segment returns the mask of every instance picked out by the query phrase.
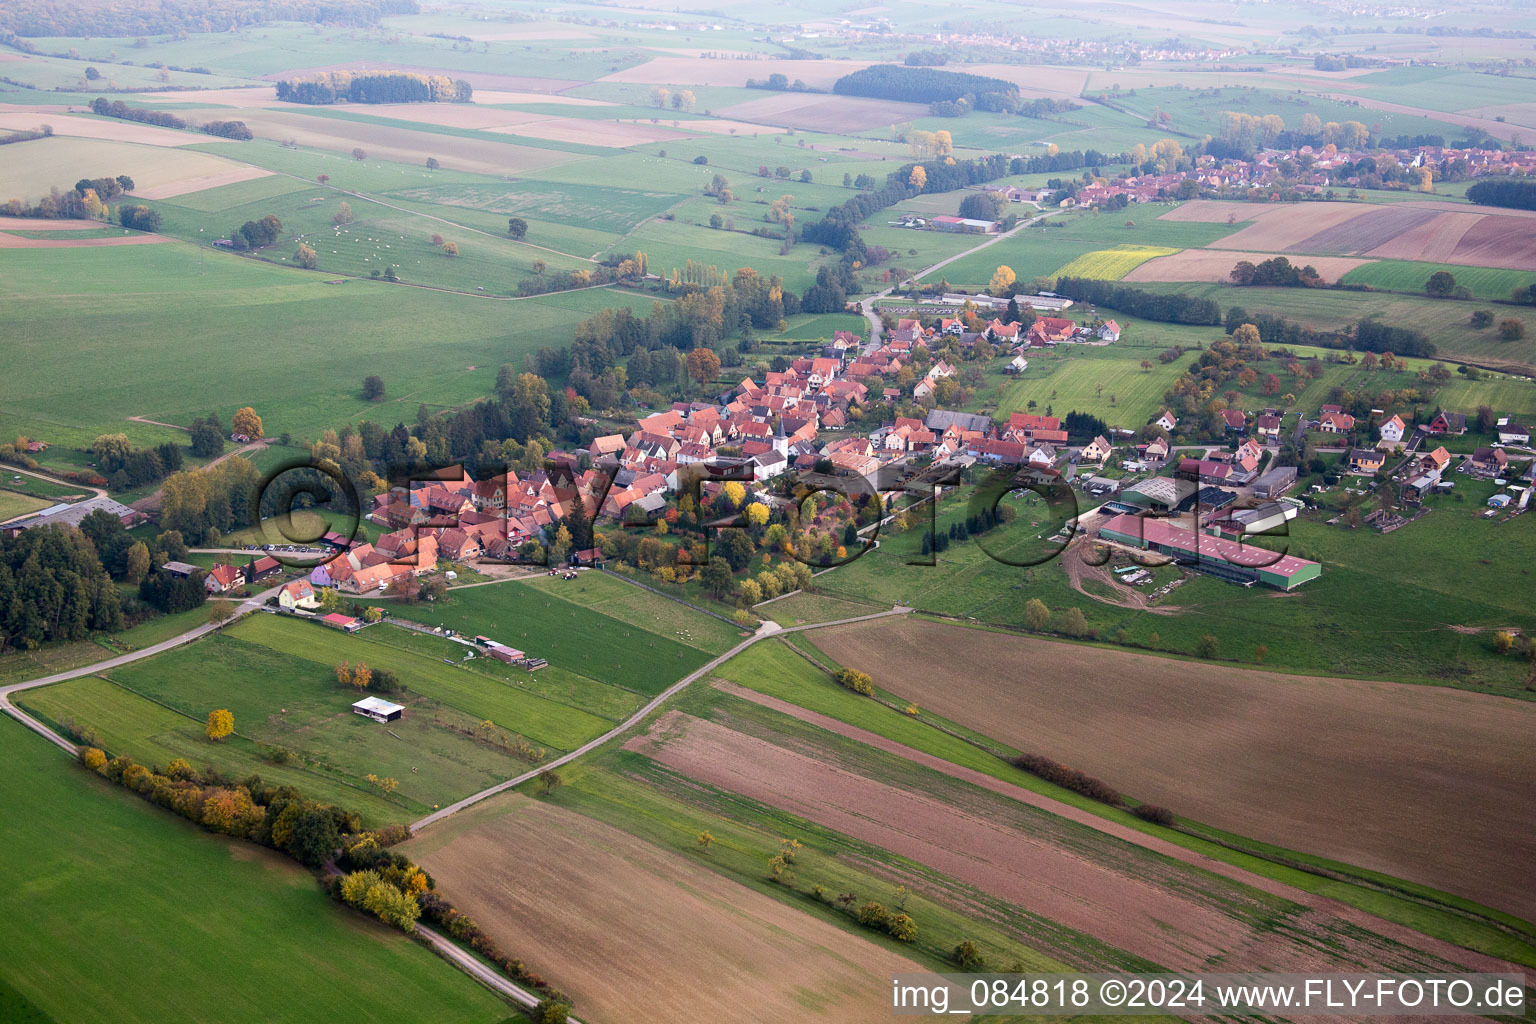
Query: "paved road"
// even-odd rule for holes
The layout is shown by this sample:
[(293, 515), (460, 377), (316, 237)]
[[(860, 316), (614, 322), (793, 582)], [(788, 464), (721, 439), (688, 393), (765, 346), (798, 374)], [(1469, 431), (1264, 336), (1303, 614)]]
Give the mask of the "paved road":
[[(57, 733), (12, 703), (10, 699), (13, 694), (27, 690), (101, 672), (163, 652), (192, 641), (221, 627), (210, 622), (200, 625), (167, 640), (139, 650), (91, 664), (41, 677), (0, 687), (0, 711), (11, 716), (27, 727), (72, 755), (77, 753), (78, 745)], [(234, 614), (225, 624), (259, 609), (269, 597), (275, 596), (280, 588), (274, 587), (248, 598), (236, 607)]]
[(411, 827), (414, 832), (438, 822), (487, 798), (532, 780), (544, 771), (557, 769), (626, 732), (677, 693), (759, 641), (768, 637), (910, 613), (912, 608), (899, 606), (887, 611), (822, 623), (809, 624), (787, 628), (766, 620), (753, 635), (676, 682), (614, 728), (559, 758), (474, 794), (414, 822)]
[[(0, 467), (0, 473), (7, 473), (25, 475), (63, 486), (91, 492), (93, 497), (104, 497), (108, 494), (105, 489), (67, 480), (53, 475), (7, 464)], [(29, 512), (4, 520), (4, 524), (23, 519), (30, 518), (36, 512)]]
[[(424, 939), (442, 956), (486, 986), (526, 1008), (534, 1008), (541, 1002), (537, 996), (511, 981), (444, 936), (418, 923), (415, 927), (416, 933)], [(581, 1024), (574, 1015), (567, 1018), (573, 1024)]]
[[(1033, 223), (1037, 223), (1047, 217), (1058, 215), (1066, 211), (1058, 209), (1020, 223), (1008, 231), (989, 236), (977, 245), (940, 261), (922, 270), (916, 271), (909, 275), (910, 279), (922, 278), (976, 252), (996, 244), (1024, 229)], [(878, 349), (883, 329), (879, 315), (874, 306), (876, 300), (887, 297), (892, 293), (900, 282), (891, 286), (860, 301), (860, 309), (871, 325), (871, 339), (864, 349), (865, 355)]]

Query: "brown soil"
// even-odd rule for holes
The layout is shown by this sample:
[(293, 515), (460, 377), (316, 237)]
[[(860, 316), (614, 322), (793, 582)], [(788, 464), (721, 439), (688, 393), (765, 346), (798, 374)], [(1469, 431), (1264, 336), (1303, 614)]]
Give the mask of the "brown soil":
[(1370, 251), (1369, 255), (1384, 258), (1438, 262), (1449, 262), (1462, 236), (1482, 219), (1482, 215), (1475, 213), (1439, 213), (1431, 220), (1407, 231)]
[(157, 200), (170, 198), (249, 180), (270, 176), (273, 172), (257, 167), (243, 166), (231, 168), (227, 171), (136, 190), (133, 195), (138, 198)]
[[(1382, 966), (1404, 951), (1379, 939), (1297, 911), (1287, 915), (1288, 935), (1253, 924), (1253, 915), (1267, 914), (1257, 893), (1194, 872), (1181, 862), (1136, 851), (1110, 840), (1085, 839), (1079, 830), (1037, 814), (1013, 821), (1005, 804), (948, 794), (942, 797), (886, 783), (836, 765), (814, 750), (801, 752), (707, 721), (670, 711), (648, 735), (629, 740), (625, 748), (640, 751), (693, 779), (759, 800), (924, 865), (986, 893), (1157, 964), (1174, 969), (1196, 969), (1218, 960), (1236, 969), (1325, 970), (1366, 963)], [(1431, 955), (1420, 964), (1442, 963)]]
[(0, 230), (0, 249), (23, 249), (68, 248), (154, 244), (168, 242), (172, 240), (159, 235), (140, 234), (106, 237), (51, 239), (28, 238), (4, 233)]
[(580, 1019), (589, 1022), (707, 1020), (733, 1024), (810, 1019), (883, 1024), (889, 1020), (889, 974), (920, 969), (911, 961), (725, 878), (689, 857), (669, 852), (591, 818), (511, 794), (481, 805), (407, 843), (401, 850), (424, 865), (458, 907), (471, 915), (500, 945), (573, 997)]
[[(1273, 257), (1276, 253), (1233, 252), (1229, 250), (1186, 249), (1176, 254), (1158, 257), (1143, 263), (1126, 274), (1121, 280), (1129, 282), (1226, 282), (1233, 267), (1239, 260), (1247, 260), (1256, 264)], [(1296, 257), (1295, 263), (1313, 266), (1326, 281), (1333, 282), (1357, 267), (1373, 261), (1349, 257)]]
[(1438, 940), (1332, 900), (1208, 857), (1139, 830), (1120, 825), (1095, 814), (984, 773), (958, 765), (852, 725), (725, 680), (716, 680), (712, 685), (725, 692), (944, 773), (948, 775), (1097, 830), (1106, 835), (1273, 894), (1441, 956), (1475, 970), (1499, 970), (1501, 962)]
[(1210, 244), (1209, 248), (1270, 252), (1282, 252), (1320, 232), (1380, 209), (1370, 204), (1341, 202), (1281, 204), (1265, 207), (1266, 213), (1252, 224)]
[(767, 93), (762, 96), (721, 109), (719, 113), (726, 117), (798, 129), (842, 133), (866, 130), (925, 116), (928, 110), (921, 105), (894, 101), (820, 94), (788, 93)]
[(814, 643), (830, 657), (873, 674), (882, 685), (925, 708), (1010, 745), (1069, 763), (1140, 799), (1165, 805), (1188, 817), (1245, 836), (1415, 880), (1535, 919), (1536, 895), (1527, 878), (1536, 853), (1536, 761), (1528, 741), (1536, 722), (1536, 705), (1446, 688), (1269, 673), (1018, 637), (911, 619), (818, 630)]

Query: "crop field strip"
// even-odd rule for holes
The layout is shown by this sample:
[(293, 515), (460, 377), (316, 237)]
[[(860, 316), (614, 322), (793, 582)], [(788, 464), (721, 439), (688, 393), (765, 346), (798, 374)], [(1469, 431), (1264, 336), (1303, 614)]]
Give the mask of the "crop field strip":
[[(1221, 828), (1426, 883), (1531, 918), (1533, 909), (1516, 866), (1533, 856), (1518, 795), (1534, 783), (1512, 771), (1522, 721), (1536, 713), (1530, 705), (1436, 688), (1255, 673), (977, 631), (919, 621), (878, 628), (838, 627), (816, 634), (815, 645), (839, 662), (869, 671), (906, 698), (969, 727), (1000, 731), (1002, 742), (1079, 766), (1137, 796)], [(991, 682), (1022, 658), (1033, 666), (1030, 688), (1001, 689)], [(1447, 747), (1460, 751), (1458, 776), (1435, 783), (1433, 766)], [(960, 673), (937, 654), (964, 644), (969, 668)], [(1124, 739), (1150, 732), (1170, 739), (1153, 749)], [(1483, 869), (1475, 879), (1463, 870), (1470, 842)], [(1274, 727), (1285, 714), (1312, 723), (1305, 731)], [(1281, 769), (1300, 756), (1310, 768), (1305, 774)], [(1481, 778), (1470, 803), (1465, 780), (1470, 773)], [(1169, 710), (1160, 714), (1149, 708), (1153, 692)], [(1406, 823), (1427, 820), (1434, 822), (1433, 833)], [(1380, 738), (1371, 751), (1361, 749), (1362, 737)], [(1417, 753), (1436, 735), (1436, 753)], [(880, 666), (904, 665), (899, 678)], [(1262, 706), (1263, 728), (1249, 718)], [(1000, 720), (997, 700), (1012, 707)], [(1448, 727), (1459, 734), (1454, 744), (1445, 738)], [(1083, 682), (1091, 664), (1096, 684)], [(1254, 705), (1249, 690), (1267, 695)]]

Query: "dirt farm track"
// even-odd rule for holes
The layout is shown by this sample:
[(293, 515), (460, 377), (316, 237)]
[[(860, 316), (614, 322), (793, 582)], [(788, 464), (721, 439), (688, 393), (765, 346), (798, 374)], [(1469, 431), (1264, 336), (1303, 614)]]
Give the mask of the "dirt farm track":
[(1133, 798), (1167, 805), (1176, 813), (1237, 834), (1397, 875), (1536, 920), (1536, 888), (1529, 883), (1536, 852), (1536, 756), (1529, 740), (1536, 728), (1536, 704), (1438, 687), (1289, 675), (1139, 655), (908, 619), (820, 630), (814, 642), (828, 657), (872, 674), (878, 684), (944, 717), (1023, 750), (1049, 756), (1104, 779)]

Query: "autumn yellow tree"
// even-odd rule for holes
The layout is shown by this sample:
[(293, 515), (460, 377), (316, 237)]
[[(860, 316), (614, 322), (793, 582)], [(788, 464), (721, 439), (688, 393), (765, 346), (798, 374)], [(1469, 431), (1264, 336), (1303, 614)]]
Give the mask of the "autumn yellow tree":
[(128, 582), (136, 584), (142, 581), (148, 573), (151, 559), (147, 546), (141, 541), (135, 541), (128, 551), (126, 563), (125, 578)]
[(926, 170), (921, 166), (915, 166), (913, 169), (909, 178), (909, 184), (920, 191), (926, 186), (927, 180)]
[(253, 439), (263, 438), (263, 422), (252, 407), (243, 407), (236, 412), (232, 419), (232, 432), (236, 434), (244, 434)]
[(452, 257), (456, 257), (459, 253), (459, 249), (455, 242), (449, 241), (445, 241), (440, 248), (445, 255)]
[(295, 264), (302, 269), (312, 270), (318, 267), (318, 258), (316, 250), (306, 243), (300, 242), (297, 246), (294, 258)]
[(733, 508), (740, 508), (746, 497), (745, 487), (738, 481), (727, 481), (722, 488), (722, 493)]
[(353, 669), (351, 675), (351, 684), (360, 690), (367, 688), (372, 678), (372, 671), (364, 662), (359, 662)]
[(701, 384), (714, 379), (719, 373), (721, 364), (719, 356), (708, 348), (698, 347), (689, 352), (686, 361), (689, 376)]
[(996, 268), (988, 287), (991, 295), (999, 297), (1011, 295), (1013, 286), (1016, 280), (1016, 275), (1012, 268), (1006, 265), (1001, 265)]
[(234, 720), (231, 712), (226, 709), (217, 709), (210, 712), (207, 718), (206, 729), (206, 735), (210, 740), (221, 741), (228, 737), (234, 731)]
[(760, 502), (751, 502), (743, 511), (749, 525), (753, 527), (762, 527), (767, 523), (770, 514), (768, 508)]
[(338, 683), (343, 686), (350, 685), (352, 681), (352, 670), (349, 661), (344, 661), (335, 667), (335, 672)]

